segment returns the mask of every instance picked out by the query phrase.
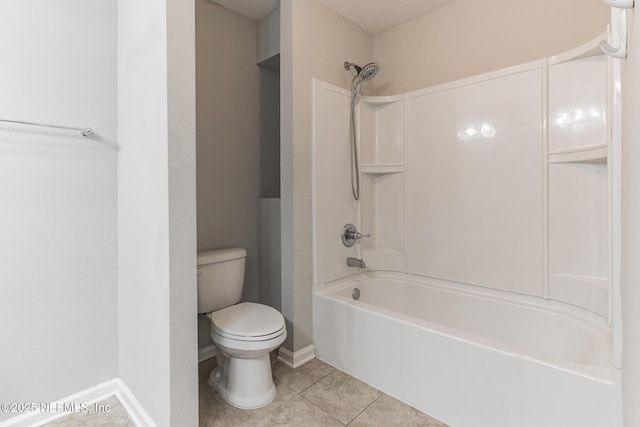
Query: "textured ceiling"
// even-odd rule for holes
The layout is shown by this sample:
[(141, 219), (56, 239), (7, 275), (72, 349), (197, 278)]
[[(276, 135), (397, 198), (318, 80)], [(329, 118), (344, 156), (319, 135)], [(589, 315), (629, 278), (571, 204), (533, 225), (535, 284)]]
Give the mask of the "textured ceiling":
[(279, 6), (280, 2), (279, 0), (213, 0), (214, 2), (219, 4), (226, 8), (231, 10), (252, 20), (257, 21), (264, 17)]
[(322, 3), (355, 24), (366, 30), (369, 34), (374, 35), (387, 29), (433, 10), (451, 0), (318, 0)]
[[(364, 29), (370, 34), (373, 35), (406, 21), (429, 12), (452, 0), (318, 0), (337, 13)], [(255, 21), (259, 20), (279, 6), (279, 0), (212, 0), (217, 3)]]

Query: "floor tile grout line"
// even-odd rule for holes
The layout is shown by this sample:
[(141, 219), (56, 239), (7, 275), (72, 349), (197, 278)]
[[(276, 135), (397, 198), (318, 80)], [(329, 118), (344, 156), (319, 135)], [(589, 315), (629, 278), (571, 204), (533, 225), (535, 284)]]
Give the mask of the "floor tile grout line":
[[(324, 375), (317, 379), (312, 383), (307, 386), (298, 392), (298, 391), (294, 390), (297, 394), (301, 394), (302, 393), (325, 378), (337, 371), (339, 371), (338, 369), (332, 366), (325, 363), (318, 359), (315, 359), (322, 363), (332, 368), (332, 371), (327, 374)], [(288, 368), (290, 372), (297, 372), (295, 371), (301, 368), (301, 367), (296, 368), (292, 368), (286, 367)], [(313, 377), (309, 374), (304, 373), (304, 374), (313, 379)], [(274, 375), (274, 381), (277, 379)]]
[(312, 405), (320, 410), (324, 413), (328, 415), (332, 418), (334, 419), (344, 426), (348, 425), (344, 423), (336, 417), (325, 410), (313, 402), (305, 398), (304, 396), (300, 395), (299, 396), (308, 403)]
[(347, 426), (353, 422), (355, 420), (363, 413), (368, 409), (383, 396), (383, 394), (380, 390), (374, 389), (376, 390), (380, 393), (373, 401), (355, 416), (345, 425)]
[[(305, 391), (314, 385), (337, 372), (340, 372), (349, 376), (350, 377), (355, 378), (343, 371), (334, 368), (334, 370), (328, 374), (319, 379), (315, 382), (303, 390), (301, 393)], [(340, 383), (336, 384), (336, 386), (343, 383), (344, 381), (348, 380), (348, 378), (344, 378)]]
[(329, 374), (325, 375), (318, 379), (314, 382), (299, 392), (298, 394), (301, 394), (308, 389), (316, 384), (330, 375), (337, 370), (334, 367), (334, 371), (330, 372)]

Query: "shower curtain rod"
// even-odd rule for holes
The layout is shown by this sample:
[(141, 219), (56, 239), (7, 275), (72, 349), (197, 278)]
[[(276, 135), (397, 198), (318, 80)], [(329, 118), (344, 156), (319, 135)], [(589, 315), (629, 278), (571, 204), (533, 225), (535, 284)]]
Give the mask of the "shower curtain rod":
[(3, 122), (17, 124), (37, 126), (42, 127), (46, 127), (60, 129), (71, 130), (80, 132), (83, 137), (91, 137), (94, 133), (93, 128), (84, 128), (64, 126), (54, 125), (41, 123), (22, 121), (13, 120), (5, 119), (0, 118), (0, 122)]

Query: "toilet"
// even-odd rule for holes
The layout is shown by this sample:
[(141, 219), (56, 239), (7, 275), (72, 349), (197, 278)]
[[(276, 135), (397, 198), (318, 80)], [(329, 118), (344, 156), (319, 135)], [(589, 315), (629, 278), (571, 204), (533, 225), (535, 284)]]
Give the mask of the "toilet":
[(240, 303), (244, 279), (246, 250), (239, 248), (228, 248), (198, 253), (197, 263), (198, 267), (198, 313), (205, 313), (210, 320), (211, 336), (215, 346), (218, 365), (210, 374), (209, 382), (226, 402), (236, 407), (244, 409), (256, 409), (268, 404), (276, 397), (276, 389), (272, 376), (269, 353), (279, 347), (287, 336), (284, 319), (281, 313), (269, 306), (247, 302)]

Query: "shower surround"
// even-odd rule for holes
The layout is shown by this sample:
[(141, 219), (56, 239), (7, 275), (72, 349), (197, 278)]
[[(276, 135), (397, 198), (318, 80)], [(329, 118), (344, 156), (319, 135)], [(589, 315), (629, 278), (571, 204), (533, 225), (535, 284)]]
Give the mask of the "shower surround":
[[(356, 114), (360, 138), (362, 193), (359, 201), (354, 201), (349, 183), (349, 91), (320, 81), (313, 81), (314, 340), (319, 358), (455, 426), (621, 425), (619, 297), (617, 278), (619, 140), (613, 137), (619, 118), (619, 64), (601, 54), (597, 46), (605, 35), (565, 54), (450, 83), (395, 96), (362, 97)], [(342, 246), (340, 232), (348, 222), (372, 236), (349, 248)], [(347, 266), (347, 257), (364, 259), (367, 270)], [(350, 297), (356, 287), (361, 292), (358, 301)]]

